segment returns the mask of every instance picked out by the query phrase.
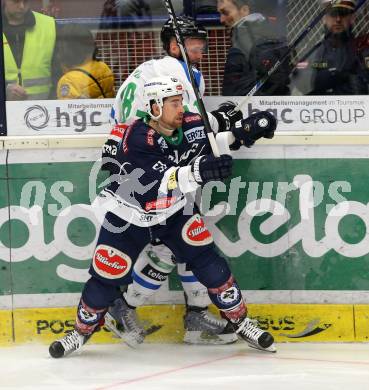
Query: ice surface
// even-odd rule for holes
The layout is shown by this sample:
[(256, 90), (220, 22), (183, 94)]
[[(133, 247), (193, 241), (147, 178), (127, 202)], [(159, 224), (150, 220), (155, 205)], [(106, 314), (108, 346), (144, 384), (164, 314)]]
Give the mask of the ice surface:
[(61, 359), (52, 359), (48, 354), (47, 346), (34, 345), (0, 348), (0, 390), (20, 389), (29, 390), (115, 390), (123, 389), (168, 390), (297, 390), (369, 390), (369, 344), (277, 344), (277, 354), (270, 354), (250, 349), (241, 340), (238, 343), (228, 346), (203, 346), (144, 344), (134, 351), (123, 345), (85, 345), (80, 352)]

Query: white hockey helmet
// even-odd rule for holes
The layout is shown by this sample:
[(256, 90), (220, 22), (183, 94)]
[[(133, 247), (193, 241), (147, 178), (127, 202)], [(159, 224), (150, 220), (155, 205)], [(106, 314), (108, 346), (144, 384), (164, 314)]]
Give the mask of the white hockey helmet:
[[(144, 89), (143, 93), (144, 99), (145, 109), (152, 119), (157, 120), (161, 117), (162, 113), (163, 101), (165, 98), (173, 96), (182, 95), (184, 91), (184, 88), (181, 82), (177, 79), (173, 77), (167, 76), (160, 76), (162, 77), (157, 77), (150, 80), (144, 84)], [(159, 106), (160, 112), (159, 116), (154, 116), (151, 110), (151, 105), (153, 101)]]

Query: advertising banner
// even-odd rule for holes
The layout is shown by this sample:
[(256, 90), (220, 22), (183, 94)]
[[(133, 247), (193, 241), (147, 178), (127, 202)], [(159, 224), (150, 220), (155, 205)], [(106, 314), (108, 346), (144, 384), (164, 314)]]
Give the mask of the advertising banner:
[(79, 99), (75, 100), (56, 100), (34, 101), (6, 101), (8, 135), (12, 136), (25, 135), (50, 135), (97, 134), (108, 134), (110, 130), (109, 118), (114, 99)]
[[(278, 131), (312, 131), (316, 132), (323, 131), (369, 131), (368, 123), (369, 117), (369, 96), (322, 97), (316, 96), (296, 96), (292, 97), (252, 97), (242, 106), (244, 118), (260, 110), (267, 110), (273, 113), (279, 119)], [(85, 100), (66, 100), (6, 102), (8, 135), (48, 135), (99, 134), (107, 134), (110, 130), (109, 119), (110, 111), (115, 99), (87, 99)], [(236, 103), (242, 101), (244, 97), (221, 97), (205, 97), (205, 104), (208, 111), (216, 109), (221, 103), (230, 100)]]
[[(261, 329), (271, 332), (277, 342), (342, 342), (367, 341), (369, 329), (359, 325), (359, 320), (354, 314), (354, 310), (369, 309), (361, 305), (266, 305), (257, 305), (249, 304), (248, 308), (250, 317), (257, 320)], [(13, 314), (14, 320), (14, 340), (16, 344), (37, 343), (49, 344), (73, 329), (77, 309), (70, 307), (46, 308), (16, 309)], [(147, 334), (144, 343), (160, 343), (164, 342), (177, 343), (182, 343), (184, 331), (182, 319), (185, 309), (183, 305), (162, 305), (158, 306), (146, 306), (138, 308), (138, 314)], [(116, 343), (120, 341), (112, 335), (106, 327), (102, 327), (92, 338), (91, 343)], [(2, 336), (0, 330), (0, 346), (8, 345), (12, 342), (8, 332)], [(0, 319), (11, 312), (0, 311)], [(213, 305), (210, 310), (216, 313)], [(5, 325), (10, 328), (9, 320)], [(361, 321), (363, 326), (365, 321)]]
[(363, 303), (363, 305), (357, 304), (359, 305), (354, 305), (354, 310), (355, 332), (356, 340), (359, 341), (368, 342), (369, 340), (369, 306), (368, 304), (364, 305)]
[[(207, 221), (219, 249), (227, 258), (242, 290), (279, 291), (283, 290), (356, 291), (367, 290), (369, 275), (369, 192), (366, 185), (369, 181), (368, 158), (324, 158), (330, 154), (328, 148), (320, 151), (322, 157), (273, 159), (259, 153), (258, 159), (247, 159), (247, 151), (239, 154), (234, 166), (233, 179), (203, 188), (203, 212), (208, 214)], [(0, 294), (6, 295), (10, 288), (8, 271), (11, 264), (13, 294), (26, 294), (79, 293), (88, 276), (87, 272), (100, 226), (89, 205), (100, 185), (106, 178), (98, 170), (98, 166), (92, 161), (72, 161), (74, 151), (57, 157), (45, 156), (45, 162), (23, 163), (11, 162), (4, 177), (0, 213)], [(170, 291), (182, 288), (171, 278)]]
[[(369, 96), (308, 96), (274, 97), (255, 96), (247, 100), (242, 107), (243, 116), (247, 117), (254, 113), (262, 110), (266, 110), (272, 112), (278, 120), (278, 131), (289, 131), (293, 132), (302, 131), (314, 132), (333, 131), (369, 131), (368, 121), (369, 117)], [(208, 111), (214, 110), (227, 99), (238, 104), (245, 97), (206, 97), (206, 106)]]
[[(6, 160), (7, 152), (1, 149), (0, 154), (0, 218), (2, 222), (0, 224), (0, 250), (1, 254), (0, 259), (0, 296), (11, 294), (12, 290), (11, 285), (11, 275), (10, 252), (10, 247), (9, 242), (10, 234), (9, 211), (9, 191), (7, 177)], [(6, 241), (8, 245), (5, 244)]]

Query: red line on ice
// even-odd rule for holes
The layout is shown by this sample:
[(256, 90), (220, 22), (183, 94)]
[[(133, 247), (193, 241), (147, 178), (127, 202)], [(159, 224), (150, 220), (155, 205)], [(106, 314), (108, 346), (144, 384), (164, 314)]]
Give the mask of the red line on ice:
[(201, 366), (210, 364), (215, 362), (227, 360), (245, 355), (242, 353), (233, 354), (228, 356), (223, 357), (204, 361), (196, 363), (159, 372), (134, 378), (109, 385), (104, 386), (96, 388), (95, 390), (105, 390), (112, 389), (116, 387), (133, 383), (149, 379), (166, 375), (172, 373), (192, 368), (196, 368)]
[[(200, 362), (159, 372), (135, 378), (96, 388), (95, 390), (106, 390), (115, 388), (119, 386), (127, 385), (138, 382), (153, 378), (158, 377), (192, 368), (196, 368), (202, 366), (214, 363), (215, 362), (228, 360), (233, 359), (239, 357), (245, 357), (245, 353), (243, 352), (238, 353), (223, 357)], [(355, 361), (333, 360), (329, 360), (309, 358), (289, 357), (283, 357), (276, 355), (268, 356), (264, 355), (260, 356), (255, 356), (254, 354), (253, 358), (266, 359), (270, 359), (296, 361), (307, 361), (321, 363), (334, 363), (341, 364), (364, 365), (369, 365), (369, 361)]]

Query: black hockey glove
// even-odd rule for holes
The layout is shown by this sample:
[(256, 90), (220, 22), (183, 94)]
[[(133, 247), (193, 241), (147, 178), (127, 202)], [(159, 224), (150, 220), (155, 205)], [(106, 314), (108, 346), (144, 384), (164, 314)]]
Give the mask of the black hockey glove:
[(273, 138), (275, 130), (277, 126), (277, 121), (273, 114), (266, 111), (261, 111), (247, 118), (237, 122), (231, 130), (236, 139), (236, 143), (238, 140), (243, 146), (249, 147), (253, 145), (258, 139), (263, 137), (268, 138)]
[(229, 131), (233, 125), (234, 126), (236, 122), (243, 119), (242, 111), (232, 111), (236, 106), (232, 101), (228, 101), (221, 104), (217, 110), (211, 111), (211, 113), (216, 119), (218, 123), (219, 129), (218, 131)]
[(212, 155), (207, 155), (196, 158), (192, 165), (192, 172), (196, 182), (202, 184), (207, 182), (212, 181), (222, 180), (227, 178), (231, 175), (232, 171), (233, 160), (230, 155), (222, 155), (219, 157), (215, 157)]
[(117, 153), (119, 142), (110, 138), (105, 142), (105, 143), (102, 148), (102, 159), (101, 170), (110, 172), (110, 175), (114, 174), (119, 173), (119, 165), (117, 161), (115, 164), (115, 158)]
[(102, 161), (101, 170), (109, 171), (111, 175), (115, 174), (119, 174), (120, 170), (120, 164), (115, 162), (116, 157), (120, 141), (123, 138), (124, 132), (128, 126), (124, 124), (120, 123), (116, 123), (113, 127), (107, 140), (102, 148)]

